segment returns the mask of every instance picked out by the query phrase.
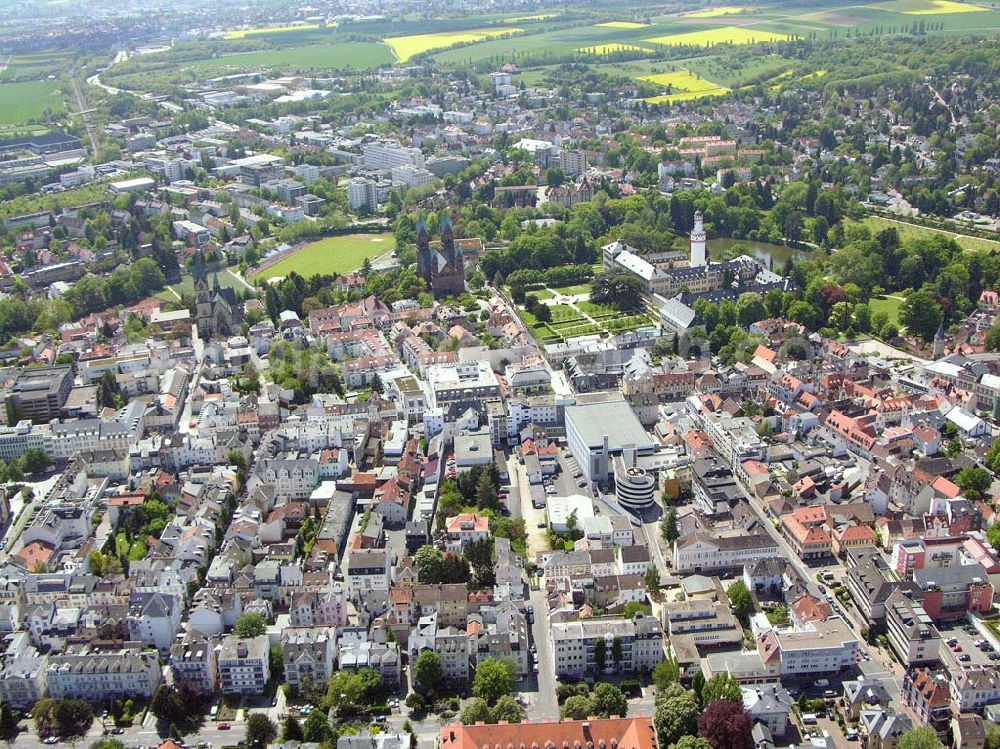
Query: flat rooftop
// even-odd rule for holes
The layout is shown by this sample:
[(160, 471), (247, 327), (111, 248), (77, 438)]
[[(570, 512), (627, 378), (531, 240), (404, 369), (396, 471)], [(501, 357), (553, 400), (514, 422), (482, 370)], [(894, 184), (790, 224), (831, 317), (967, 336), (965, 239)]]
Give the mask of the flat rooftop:
[(634, 445), (638, 449), (652, 449), (656, 446), (653, 438), (643, 427), (626, 401), (622, 398), (569, 406), (565, 407), (565, 418), (567, 426), (571, 425), (589, 447), (601, 448), (606, 434), (609, 447), (613, 449), (619, 449), (627, 445)]

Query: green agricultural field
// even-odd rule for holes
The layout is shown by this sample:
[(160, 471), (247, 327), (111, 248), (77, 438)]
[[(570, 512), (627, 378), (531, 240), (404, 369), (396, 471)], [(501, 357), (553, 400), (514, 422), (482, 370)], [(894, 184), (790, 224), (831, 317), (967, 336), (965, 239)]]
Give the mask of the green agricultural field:
[(647, 38), (642, 41), (669, 46), (685, 45), (694, 46), (712, 46), (720, 44), (738, 45), (780, 41), (786, 41), (790, 39), (790, 35), (776, 33), (753, 27), (726, 26), (716, 28)]
[(399, 61), (403, 62), (415, 56), (431, 50), (450, 47), (457, 44), (482, 41), (492, 39), (499, 36), (521, 32), (521, 28), (507, 27), (499, 28), (473, 29), (394, 37), (389, 37), (384, 40), (392, 49)]
[(14, 83), (0, 83), (0, 125), (13, 125), (26, 124), (30, 119), (42, 117), (46, 110), (56, 113), (64, 111), (64, 103), (59, 90), (61, 85), (56, 81), (40, 80)]
[(235, 69), (262, 68), (284, 68), (289, 70), (348, 69), (364, 69), (391, 64), (393, 60), (391, 49), (385, 45), (372, 42), (332, 42), (330, 43), (288, 47), (281, 49), (228, 54), (217, 58), (207, 58), (177, 64), (177, 68), (188, 68), (205, 71), (210, 69), (222, 72)]
[(579, 48), (578, 51), (589, 54), (603, 56), (625, 51), (652, 51), (648, 48), (630, 44), (612, 43)]
[(69, 66), (70, 56), (66, 51), (53, 50), (20, 55), (8, 56), (0, 54), (0, 80), (19, 78), (41, 78), (51, 75), (59, 75)]
[(264, 278), (284, 277), (294, 271), (305, 277), (316, 275), (330, 275), (350, 272), (359, 269), (366, 258), (371, 259), (392, 251), (395, 245), (393, 235), (389, 233), (382, 234), (357, 234), (329, 237), (305, 246), (259, 273)]

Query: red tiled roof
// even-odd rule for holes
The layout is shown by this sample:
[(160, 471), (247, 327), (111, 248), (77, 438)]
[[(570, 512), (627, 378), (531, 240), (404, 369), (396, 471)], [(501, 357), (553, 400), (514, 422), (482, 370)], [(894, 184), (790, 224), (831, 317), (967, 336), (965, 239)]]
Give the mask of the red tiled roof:
[(481, 723), (468, 726), (457, 724), (442, 727), (439, 736), (439, 749), (557, 749), (581, 749), (585, 747), (615, 746), (619, 749), (656, 749), (656, 740), (651, 717), (638, 716), (631, 718), (613, 718), (605, 719), (591, 718), (586, 721), (545, 721), (514, 724), (501, 723), (488, 725)]

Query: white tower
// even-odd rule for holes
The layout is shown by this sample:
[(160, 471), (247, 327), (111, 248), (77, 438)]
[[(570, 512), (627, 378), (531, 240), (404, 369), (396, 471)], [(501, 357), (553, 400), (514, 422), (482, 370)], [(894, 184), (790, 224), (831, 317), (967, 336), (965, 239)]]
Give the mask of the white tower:
[(694, 216), (694, 227), (690, 235), (691, 246), (690, 253), (690, 267), (703, 267), (707, 265), (706, 244), (706, 235), (703, 226), (703, 214), (698, 210)]

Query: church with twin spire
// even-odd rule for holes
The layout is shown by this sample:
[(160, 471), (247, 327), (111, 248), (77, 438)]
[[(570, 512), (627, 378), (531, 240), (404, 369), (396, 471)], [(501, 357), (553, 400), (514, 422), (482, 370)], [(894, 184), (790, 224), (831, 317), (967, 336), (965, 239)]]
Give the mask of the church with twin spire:
[(465, 290), (465, 263), (461, 248), (456, 245), (452, 222), (449, 214), (443, 213), (440, 219), (440, 241), (431, 242), (427, 226), (422, 217), (418, 222), (416, 229), (417, 273), (430, 287), (435, 298), (461, 295)]
[(233, 335), (238, 331), (243, 320), (243, 307), (233, 288), (221, 286), (217, 272), (213, 273), (213, 279), (210, 285), (202, 254), (199, 250), (195, 255), (192, 269), (196, 306), (196, 321), (199, 337), (205, 341), (220, 337), (227, 337)]

